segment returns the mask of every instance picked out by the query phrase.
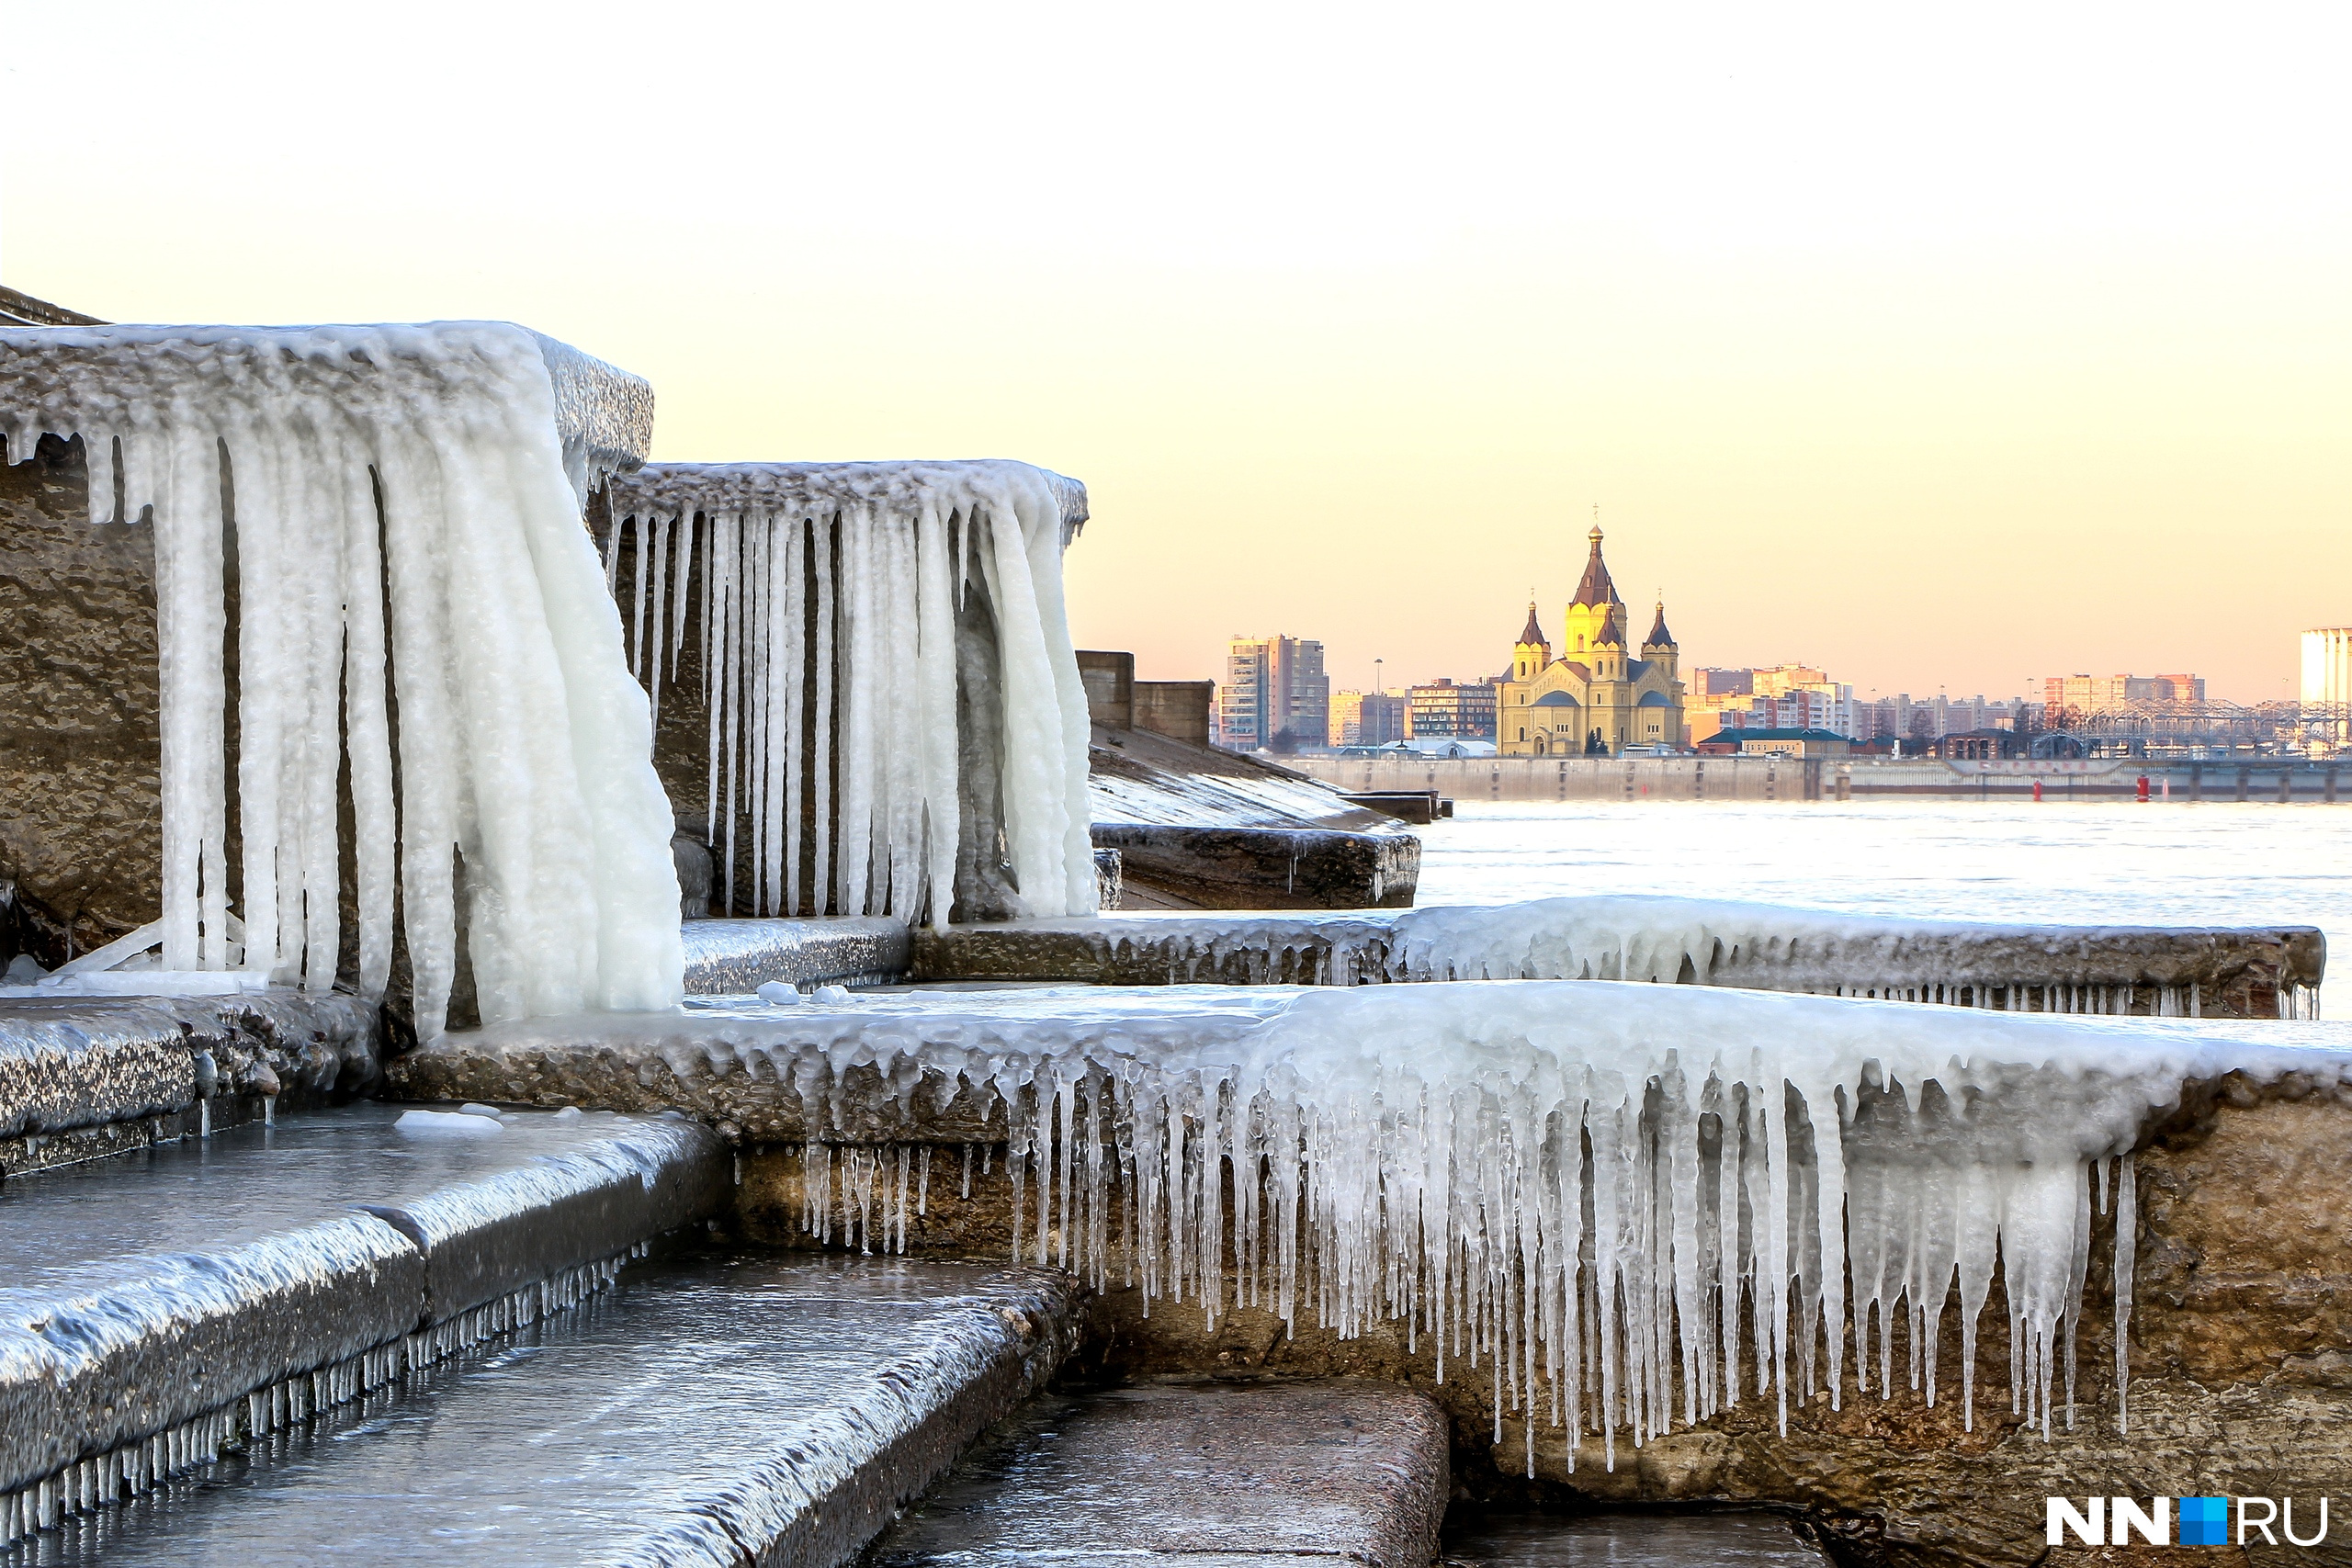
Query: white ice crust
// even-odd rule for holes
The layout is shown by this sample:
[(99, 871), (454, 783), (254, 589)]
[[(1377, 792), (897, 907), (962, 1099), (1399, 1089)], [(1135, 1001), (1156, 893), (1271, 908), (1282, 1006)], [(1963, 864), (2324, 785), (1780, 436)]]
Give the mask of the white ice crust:
[[(355, 815), (360, 987), (380, 995), (389, 973), (397, 877), (421, 1035), (438, 1033), (454, 975), (458, 899), (484, 1018), (667, 1006), (681, 993), (670, 811), (650, 765), (650, 716), (621, 656), (619, 623), (579, 516), (581, 489), (597, 473), (642, 457), (651, 400), (642, 382), (509, 323), (453, 324), (286, 327), (96, 327), (0, 331), (0, 433), (17, 461), (44, 432), (85, 440), (94, 520), (153, 524), (162, 687), (164, 969), (245, 969), (316, 989), (333, 984), (339, 949), (337, 775), (345, 755)], [(229, 714), (224, 566), (233, 528), (237, 593), (235, 715), (244, 955), (234, 959), (226, 874)]]
[[(586, 1046), (686, 1077), (739, 1075), (791, 1087), (813, 1111), (844, 1096), (848, 1070), (871, 1064), (904, 1108), (967, 1083), (1001, 1096), (1010, 1111), (1018, 1256), (1079, 1269), (1099, 1285), (1121, 1269), (1150, 1296), (1195, 1297), (1211, 1315), (1239, 1301), (1359, 1335), (1378, 1320), (1401, 1320), (1437, 1354), (1498, 1365), (1496, 1412), (1530, 1411), (1558, 1438), (1642, 1441), (1751, 1396), (1789, 1401), (1939, 1385), (1935, 1330), (1955, 1280), (1962, 1306), (1961, 1399), (1973, 1427), (1975, 1329), (1999, 1262), (2015, 1351), (2009, 1399), (2045, 1435), (2074, 1423), (2075, 1337), (2094, 1231), (2115, 1237), (2117, 1345), (2127, 1345), (2136, 1196), (2130, 1151), (2191, 1080), (2352, 1075), (2352, 1035), (2333, 1025), (2293, 1026), (2326, 1050), (2274, 1044), (2282, 1027), (2132, 1019), (2052, 1019), (1724, 989), (1623, 983), (1475, 982), (1402, 988), (1069, 987), (861, 998), (845, 1010), (805, 1005), (487, 1030), (471, 1047), (495, 1055)], [(806, 1225), (888, 1241), (904, 1235), (909, 1160), (897, 1159), (898, 1191), (871, 1153), (810, 1145)], [(1856, 1290), (1851, 1366), (1842, 1335), (1849, 1273)], [(1235, 1175), (1234, 1226), (1225, 1225), (1221, 1168)]]
[[(636, 543), (634, 581), (611, 586), (631, 608), (630, 660), (656, 703), (681, 663), (690, 605), (698, 600), (708, 722), (708, 813), (729, 905), (737, 875), (739, 816), (752, 822), (743, 866), (754, 914), (888, 914), (944, 927), (951, 908), (960, 826), (956, 614), (968, 582), (983, 582), (996, 613), (1001, 662), (1003, 829), (1023, 914), (1048, 916), (1091, 911), (1096, 904), (1087, 798), (1087, 711), (1062, 596), (1061, 553), (1088, 514), (1081, 484), (1024, 463), (980, 460), (950, 462), (658, 464), (612, 482), (605, 570), (616, 576), (625, 531)], [(803, 887), (802, 844), (813, 852), (825, 886)]]

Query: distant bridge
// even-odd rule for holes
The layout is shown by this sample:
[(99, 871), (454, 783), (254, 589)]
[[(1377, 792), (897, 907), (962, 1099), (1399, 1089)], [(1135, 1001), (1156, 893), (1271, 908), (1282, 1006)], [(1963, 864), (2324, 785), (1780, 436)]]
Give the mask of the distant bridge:
[(2104, 756), (2193, 759), (2332, 754), (2352, 747), (2352, 703), (2267, 702), (2250, 705), (2222, 701), (2151, 701), (2069, 707), (2044, 719), (2048, 727), (2032, 736), (2033, 757)]

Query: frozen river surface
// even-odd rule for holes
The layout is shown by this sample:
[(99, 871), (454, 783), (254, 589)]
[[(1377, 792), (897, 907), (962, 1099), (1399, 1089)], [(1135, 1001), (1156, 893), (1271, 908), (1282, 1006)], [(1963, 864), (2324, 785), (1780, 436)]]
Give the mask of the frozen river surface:
[[(2333, 959), (2352, 963), (2352, 807), (2219, 803), (2173, 805), (1857, 801), (1842, 804), (1459, 805), (1457, 817), (1419, 829), (1424, 844), (1418, 904), (1489, 903), (1580, 893), (1652, 893), (1764, 901), (1834, 910), (1940, 919), (2167, 925), (2318, 924), (2327, 934)], [(2345, 997), (2332, 964), (2324, 1008)]]

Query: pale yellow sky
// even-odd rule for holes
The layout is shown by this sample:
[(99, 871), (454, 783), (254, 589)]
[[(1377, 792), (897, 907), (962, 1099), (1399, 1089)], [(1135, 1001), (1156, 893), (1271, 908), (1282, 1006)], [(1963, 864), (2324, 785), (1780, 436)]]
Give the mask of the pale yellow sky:
[(514, 318), (650, 377), (659, 393), (658, 456), (703, 458), (1022, 457), (1086, 479), (1097, 518), (1069, 560), (1080, 644), (1135, 649), (1146, 676), (1212, 676), (1232, 632), (1320, 636), (1338, 685), (1492, 672), (1536, 592), (1555, 633), (1598, 501), (1621, 589), (1643, 607), (1662, 588), (1688, 665), (1812, 660), (1867, 692), (2007, 693), (2047, 672), (2197, 670), (2242, 699), (2283, 695), (2301, 626), (2352, 623), (2352, 103), (2340, 80), (2352, 25), (2331, 7), (1892, 7), (835, 6), (153, 6), (92, 3), (40, 57), (0, 60), (0, 281), (120, 321)]

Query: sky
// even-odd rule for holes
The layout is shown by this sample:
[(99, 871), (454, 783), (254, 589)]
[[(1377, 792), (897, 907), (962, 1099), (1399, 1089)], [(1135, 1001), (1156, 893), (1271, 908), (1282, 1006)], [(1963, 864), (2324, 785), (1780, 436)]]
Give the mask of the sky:
[(1598, 505), (1611, 570), (1641, 627), (1662, 592), (1686, 667), (1808, 661), (1870, 694), (2009, 694), (2049, 673), (2194, 671), (2241, 701), (2290, 695), (2300, 628), (2352, 623), (2352, 104), (2339, 79), (2352, 19), (2325, 6), (458, 6), (83, 3), (69, 33), (0, 62), (0, 282), (112, 321), (281, 321), (501, 318), (524, 321), (650, 378), (664, 459), (1017, 457), (1085, 479), (1094, 517), (1066, 563), (1078, 644), (1134, 649), (1144, 678), (1214, 678), (1233, 634), (1319, 637), (1337, 689), (1502, 668), (1532, 593), (1555, 636)]

